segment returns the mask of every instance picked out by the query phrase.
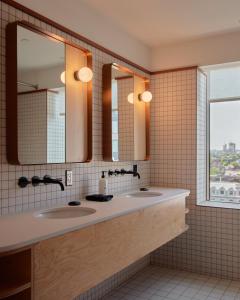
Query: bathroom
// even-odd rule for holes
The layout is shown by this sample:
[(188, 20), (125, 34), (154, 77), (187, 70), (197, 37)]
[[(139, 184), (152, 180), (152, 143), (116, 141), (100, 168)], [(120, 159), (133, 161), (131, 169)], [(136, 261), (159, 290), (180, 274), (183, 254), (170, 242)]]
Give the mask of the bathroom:
[[(238, 133), (234, 129), (239, 125), (238, 104), (238, 86), (240, 67), (240, 54), (239, 2), (231, 0), (196, 1), (192, 0), (150, 1), (137, 0), (116, 2), (108, 0), (52, 1), (2, 0), (0, 4), (1, 12), (0, 83), (0, 150), (0, 299), (82, 300), (109, 299), (195, 300), (240, 299), (240, 206), (238, 186)], [(51, 72), (43, 73), (43, 65), (52, 58)], [(122, 84), (126, 88), (121, 99), (119, 92)], [(42, 82), (37, 84), (38, 75), (42, 72)], [(31, 73), (31, 64), (40, 70)]]

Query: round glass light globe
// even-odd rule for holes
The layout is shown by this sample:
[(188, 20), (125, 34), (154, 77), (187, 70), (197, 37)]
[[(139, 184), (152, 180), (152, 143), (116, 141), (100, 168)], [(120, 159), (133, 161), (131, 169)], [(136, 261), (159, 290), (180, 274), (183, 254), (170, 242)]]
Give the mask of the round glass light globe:
[(141, 95), (141, 100), (147, 103), (151, 101), (152, 99), (152, 93), (149, 91), (144, 91)]
[(76, 72), (76, 75), (78, 79), (79, 80), (86, 83), (92, 80), (93, 76), (93, 73), (91, 69), (87, 67), (82, 67), (81, 69)]
[(63, 84), (65, 84), (65, 71), (63, 71), (60, 76), (60, 79)]
[(127, 99), (129, 103), (133, 104), (134, 102), (134, 93), (132, 92), (128, 94)]

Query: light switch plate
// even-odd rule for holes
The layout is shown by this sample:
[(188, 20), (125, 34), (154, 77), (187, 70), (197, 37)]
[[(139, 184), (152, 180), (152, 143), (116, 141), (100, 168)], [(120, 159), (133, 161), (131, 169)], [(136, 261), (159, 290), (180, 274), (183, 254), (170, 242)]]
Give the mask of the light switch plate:
[(65, 182), (66, 186), (72, 186), (72, 179), (73, 175), (72, 170), (66, 170), (65, 173)]

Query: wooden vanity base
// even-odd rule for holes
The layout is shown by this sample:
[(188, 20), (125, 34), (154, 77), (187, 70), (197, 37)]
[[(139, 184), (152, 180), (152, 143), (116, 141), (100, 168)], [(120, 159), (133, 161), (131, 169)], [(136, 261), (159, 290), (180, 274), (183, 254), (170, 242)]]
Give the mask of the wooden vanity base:
[(171, 200), (122, 216), (90, 226), (86, 228), (82, 229), (40, 242), (33, 247), (34, 266), (33, 279), (34, 284), (33, 291), (35, 300), (66, 300), (70, 300), (101, 282), (115, 273), (126, 267), (177, 236), (185, 231), (185, 198)]

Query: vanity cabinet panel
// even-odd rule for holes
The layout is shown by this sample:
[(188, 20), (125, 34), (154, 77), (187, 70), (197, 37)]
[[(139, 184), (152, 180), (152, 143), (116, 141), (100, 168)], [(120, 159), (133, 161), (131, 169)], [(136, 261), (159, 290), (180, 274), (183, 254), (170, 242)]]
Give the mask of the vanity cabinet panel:
[(87, 227), (82, 229), (40, 242), (33, 247), (34, 259), (34, 272), (33, 276), (34, 284), (34, 299), (39, 300), (55, 300), (71, 300), (78, 295), (93, 287), (109, 277), (182, 233), (186, 230), (185, 219), (185, 198), (177, 198), (122, 216)]

